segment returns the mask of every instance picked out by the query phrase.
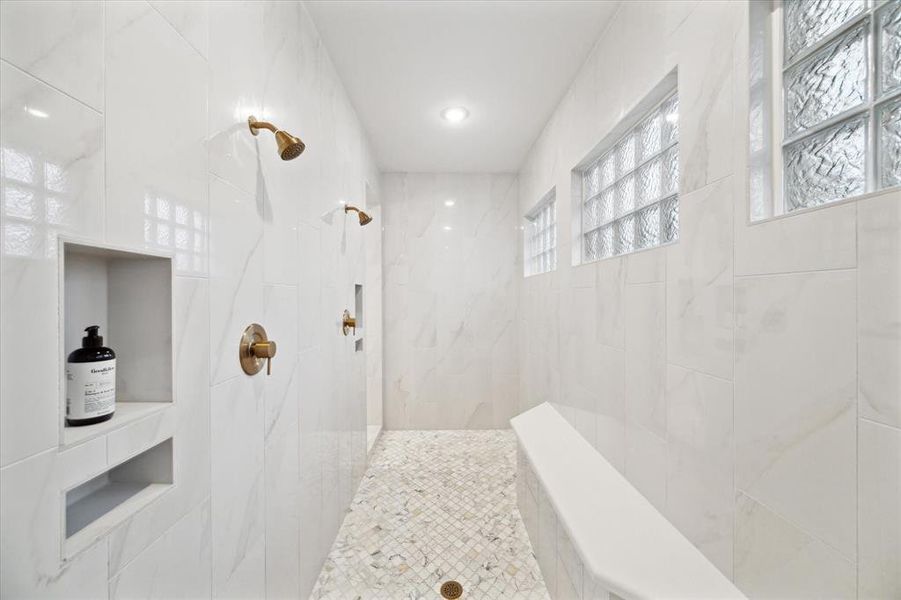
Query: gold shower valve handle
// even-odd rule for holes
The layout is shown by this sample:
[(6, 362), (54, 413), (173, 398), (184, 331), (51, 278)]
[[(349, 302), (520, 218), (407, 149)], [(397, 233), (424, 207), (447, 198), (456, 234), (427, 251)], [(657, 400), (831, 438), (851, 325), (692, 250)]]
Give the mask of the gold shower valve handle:
[(265, 329), (261, 325), (254, 323), (247, 327), (242, 334), (239, 349), (239, 356), (241, 367), (247, 375), (254, 375), (260, 372), (265, 361), (267, 368), (267, 375), (271, 375), (271, 360), (276, 355), (277, 347), (276, 343), (268, 339)]
[(267, 375), (271, 375), (271, 359), (275, 356), (277, 347), (275, 341), (260, 341), (260, 342), (251, 343), (250, 350), (257, 359), (266, 359), (267, 369)]
[(345, 309), (343, 316), (342, 325), (343, 333), (346, 337), (348, 334), (348, 330), (352, 329), (355, 336), (356, 318), (350, 315), (349, 310)]

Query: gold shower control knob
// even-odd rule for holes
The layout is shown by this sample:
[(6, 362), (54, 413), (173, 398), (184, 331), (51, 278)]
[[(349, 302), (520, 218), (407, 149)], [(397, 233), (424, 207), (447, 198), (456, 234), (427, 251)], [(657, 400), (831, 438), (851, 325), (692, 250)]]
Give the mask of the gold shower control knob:
[(271, 360), (275, 356), (277, 349), (276, 343), (268, 339), (265, 329), (261, 325), (254, 323), (247, 327), (242, 334), (239, 349), (239, 356), (241, 367), (247, 375), (254, 375), (260, 372), (265, 361), (267, 368), (267, 375), (271, 375)]
[(262, 342), (256, 342), (251, 345), (250, 350), (257, 358), (271, 358), (275, 356), (277, 347), (275, 341), (264, 341)]
[(343, 333), (346, 337), (348, 334), (348, 330), (353, 330), (354, 336), (356, 332), (356, 321), (355, 317), (351, 316), (348, 309), (346, 309), (343, 314), (342, 323), (342, 327)]

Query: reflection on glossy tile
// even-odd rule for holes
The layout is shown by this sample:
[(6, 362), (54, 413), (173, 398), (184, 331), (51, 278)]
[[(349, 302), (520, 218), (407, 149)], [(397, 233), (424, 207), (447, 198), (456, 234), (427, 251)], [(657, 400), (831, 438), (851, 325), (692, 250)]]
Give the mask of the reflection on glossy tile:
[(41, 2), (18, 0), (4, 0), (0, 6), (0, 57), (97, 110), (103, 110), (103, 7), (100, 1), (84, 0)]
[(264, 70), (260, 68), (263, 52), (262, 11), (263, 3), (251, 0), (233, 1), (218, 0), (210, 3), (209, 63), (210, 75), (209, 100), (209, 157), (210, 171), (248, 193), (253, 193), (258, 185), (259, 151), (273, 151), (272, 139), (251, 136), (246, 119), (252, 114), (262, 119), (262, 94)]
[(58, 304), (57, 235), (61, 233), (97, 240), (102, 236), (103, 175), (102, 118), (96, 112), (8, 65), (0, 64), (0, 215), (0, 268), (3, 277), (2, 294), (0, 385), (3, 399), (20, 398), (25, 401), (0, 403), (0, 465), (4, 465), (57, 444), (59, 400), (57, 381), (46, 373), (58, 373), (58, 356), (47, 348), (56, 348)]
[(56, 233), (68, 233), (95, 240), (102, 234), (102, 181), (103, 177), (102, 138), (102, 119), (100, 115), (8, 65), (2, 63), (0, 70), (2, 81), (2, 136), (0, 140), (0, 162), (2, 166), (3, 222), (2, 251), (5, 256), (35, 258), (54, 258), (56, 254)]
[[(129, 246), (141, 246), (174, 253), (176, 273), (206, 276), (209, 229), (208, 220), (207, 153), (205, 144), (207, 115), (206, 100), (207, 65), (152, 7), (138, 3), (116, 2), (106, 7), (107, 98), (106, 129), (108, 147), (107, 206), (107, 236), (110, 241)], [(155, 99), (148, 107), (147, 98)]]

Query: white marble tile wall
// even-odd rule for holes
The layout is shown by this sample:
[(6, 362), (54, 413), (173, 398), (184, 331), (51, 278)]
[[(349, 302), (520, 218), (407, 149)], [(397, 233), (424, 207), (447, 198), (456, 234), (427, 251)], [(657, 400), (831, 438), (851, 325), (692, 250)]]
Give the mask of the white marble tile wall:
[[(380, 344), (368, 341), (364, 354), (354, 356), (352, 339), (340, 335), (340, 314), (353, 306), (353, 284), (379, 280), (367, 270), (363, 235), (357, 221), (339, 212), (343, 202), (365, 204), (365, 185), (376, 198), (381, 184), (363, 132), (302, 2), (111, 1), (10, 2), (0, 3), (0, 340), (0, 596), (14, 598), (305, 597), (311, 590), (364, 466), (366, 446), (365, 360), (375, 374), (381, 366)], [(175, 404), (100, 437), (63, 449), (59, 439), (57, 234), (134, 249), (170, 252), (174, 260)], [(176, 486), (66, 562), (61, 560), (61, 492), (174, 435)], [(238, 368), (235, 346), (245, 325), (261, 322), (279, 345), (271, 376), (246, 377)], [(270, 119), (305, 140), (308, 150), (293, 162), (281, 162), (269, 132), (253, 138), (245, 126), (249, 114)], [(366, 232), (379, 232), (379, 216)]]
[[(525, 160), (519, 175), (519, 213), (524, 213), (553, 185), (559, 198), (571, 198), (571, 171), (621, 118), (674, 68), (678, 69), (681, 165), (681, 236), (673, 246), (575, 267), (561, 260), (555, 273), (522, 279), (518, 335), (521, 409), (549, 400), (716, 565), (751, 597), (901, 597), (898, 462), (901, 439), (901, 193), (892, 192), (750, 226), (747, 222), (748, 8), (742, 1), (635, 1), (622, 4)], [(571, 203), (558, 201), (558, 222), (569, 225)], [(559, 256), (571, 256), (572, 239), (561, 235)]]
[(521, 218), (516, 206), (516, 177), (502, 174), (384, 174), (383, 179), (384, 252), (384, 412), (386, 429), (429, 429), (504, 428), (517, 411), (516, 323), (518, 287), (522, 272), (516, 246)]

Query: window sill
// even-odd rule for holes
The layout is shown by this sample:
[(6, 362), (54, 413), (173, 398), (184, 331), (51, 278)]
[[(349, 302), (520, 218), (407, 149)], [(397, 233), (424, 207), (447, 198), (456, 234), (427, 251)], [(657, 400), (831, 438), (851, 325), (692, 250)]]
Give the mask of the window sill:
[(798, 210), (755, 220), (751, 220), (749, 215), (746, 215), (746, 226), (752, 227), (798, 216), (809, 214), (813, 212), (867, 200), (901, 192), (901, 186), (895, 186), (850, 197), (844, 199)]

